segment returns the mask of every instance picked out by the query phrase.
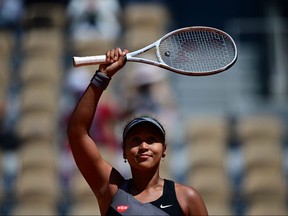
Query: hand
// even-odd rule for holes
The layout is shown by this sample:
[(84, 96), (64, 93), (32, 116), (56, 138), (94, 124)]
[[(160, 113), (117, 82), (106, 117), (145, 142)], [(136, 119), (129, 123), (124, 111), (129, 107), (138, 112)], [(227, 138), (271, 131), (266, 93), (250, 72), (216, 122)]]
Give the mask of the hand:
[(126, 62), (125, 55), (129, 52), (126, 48), (123, 52), (120, 48), (114, 48), (116, 49), (108, 50), (106, 53), (106, 58), (107, 62), (111, 62), (107, 64), (102, 64), (99, 66), (99, 70), (101, 70), (101, 72), (105, 74), (109, 77), (111, 77), (118, 71), (126, 64)]

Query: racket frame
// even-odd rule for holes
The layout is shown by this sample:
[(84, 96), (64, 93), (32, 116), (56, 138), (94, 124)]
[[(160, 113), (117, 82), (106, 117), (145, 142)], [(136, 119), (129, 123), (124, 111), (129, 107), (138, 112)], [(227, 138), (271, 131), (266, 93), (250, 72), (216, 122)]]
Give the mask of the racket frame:
[[(160, 67), (174, 72), (179, 74), (191, 76), (205, 76), (219, 73), (224, 71), (228, 69), (233, 66), (237, 59), (238, 55), (237, 47), (233, 39), (230, 35), (223, 31), (215, 28), (203, 26), (195, 26), (191, 27), (186, 27), (175, 30), (168, 33), (156, 41), (142, 48), (132, 52), (127, 53), (125, 57), (127, 61), (144, 63)], [(204, 29), (207, 31), (216, 32), (221, 35), (227, 37), (232, 44), (235, 51), (234, 57), (230, 63), (216, 70), (198, 72), (178, 70), (178, 69), (171, 67), (164, 63), (160, 55), (159, 46), (162, 41), (174, 34), (191, 30), (192, 29), (200, 29), (198, 30)], [(73, 57), (73, 63), (74, 67), (84, 66), (87, 65), (101, 64), (110, 63), (106, 61), (106, 55), (96, 55), (98, 56)], [(135, 57), (147, 51), (153, 49), (151, 48), (155, 48), (156, 52), (155, 53), (158, 62), (156, 61), (139, 57)]]

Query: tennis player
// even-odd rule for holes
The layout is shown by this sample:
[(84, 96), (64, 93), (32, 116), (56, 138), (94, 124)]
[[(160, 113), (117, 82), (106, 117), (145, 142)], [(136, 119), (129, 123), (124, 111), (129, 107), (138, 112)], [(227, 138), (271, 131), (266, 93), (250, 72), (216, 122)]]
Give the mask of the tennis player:
[(123, 153), (124, 161), (128, 161), (131, 170), (132, 178), (127, 180), (101, 156), (96, 144), (89, 135), (89, 131), (98, 103), (103, 92), (107, 87), (112, 76), (122, 68), (125, 64), (125, 55), (129, 51), (116, 48), (106, 52), (107, 60), (111, 63), (100, 65), (85, 92), (74, 109), (67, 131), (68, 136), (74, 158), (79, 169), (91, 188), (97, 199), (99, 204), (101, 214), (110, 216), (117, 215), (169, 215), (173, 216), (184, 215), (208, 215), (204, 202), (200, 195), (194, 188), (177, 183), (160, 177), (159, 169), (161, 158), (165, 157), (166, 150), (165, 137), (165, 131), (161, 124), (156, 120), (150, 117), (144, 116), (137, 118), (128, 123), (123, 132)]

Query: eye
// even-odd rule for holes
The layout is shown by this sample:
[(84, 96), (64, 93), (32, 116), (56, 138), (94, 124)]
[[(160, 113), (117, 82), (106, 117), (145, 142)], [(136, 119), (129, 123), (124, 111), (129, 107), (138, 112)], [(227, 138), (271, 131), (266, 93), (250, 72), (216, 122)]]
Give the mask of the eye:
[(136, 146), (140, 144), (141, 143), (141, 139), (138, 137), (133, 137), (131, 140), (131, 144), (132, 146)]
[(156, 142), (157, 142), (157, 138), (153, 136), (149, 137), (146, 139), (146, 141), (148, 144), (152, 144)]

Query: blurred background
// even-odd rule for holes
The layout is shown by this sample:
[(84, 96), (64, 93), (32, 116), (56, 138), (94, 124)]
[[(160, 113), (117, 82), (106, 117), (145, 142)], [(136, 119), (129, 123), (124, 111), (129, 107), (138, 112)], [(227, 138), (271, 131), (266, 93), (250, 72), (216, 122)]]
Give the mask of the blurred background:
[(103, 155), (129, 179), (129, 168), (123, 161), (121, 149), (121, 132), (128, 119), (140, 114), (149, 114), (159, 119), (167, 130), (168, 155), (161, 165), (161, 176), (195, 187), (202, 194), (210, 215), (287, 215), (288, 146), (287, 142), (288, 68), (288, 29), (287, 23), (288, 9), (286, 0), (224, 0), (220, 1), (206, 0), (201, 1), (165, 0), (0, 0), (0, 189), (0, 215), (100, 215), (97, 202), (74, 163), (66, 136), (67, 122), (75, 104), (85, 89), (98, 66), (77, 68), (72, 68), (72, 56), (83, 56), (101, 54), (114, 47), (127, 48), (132, 51), (154, 42), (169, 31), (186, 26), (210, 26), (226, 31), (235, 39), (239, 54), (236, 64), (226, 72), (208, 77), (190, 77), (178, 75), (152, 66), (130, 63), (115, 77), (101, 99), (91, 130), (91, 134), (101, 149)]

